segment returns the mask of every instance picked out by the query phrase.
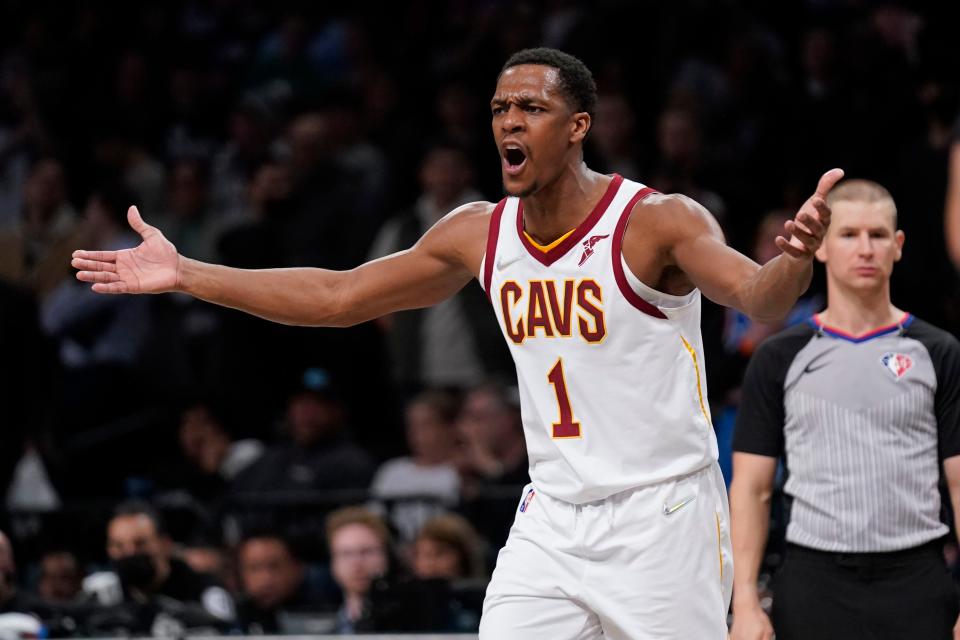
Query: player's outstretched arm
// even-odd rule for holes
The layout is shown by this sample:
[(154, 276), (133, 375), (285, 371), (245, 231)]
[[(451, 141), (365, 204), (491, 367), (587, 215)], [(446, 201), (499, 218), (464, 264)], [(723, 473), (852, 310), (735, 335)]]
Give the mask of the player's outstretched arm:
[(776, 245), (783, 253), (761, 267), (752, 260), (727, 246), (717, 222), (702, 206), (685, 197), (663, 196), (669, 209), (668, 215), (659, 216), (668, 228), (665, 234), (671, 259), (707, 297), (718, 303), (739, 309), (755, 320), (763, 322), (777, 321), (785, 316), (808, 286), (812, 277), (814, 255), (822, 242), (830, 222), (830, 210), (826, 203), (827, 194), (843, 176), (843, 170), (833, 168), (820, 178), (816, 191), (803, 205), (793, 219), (785, 223), (785, 235), (776, 238)]
[(451, 213), (429, 230), (413, 248), (370, 262), (348, 271), (335, 271), (313, 268), (246, 270), (199, 262), (180, 255), (160, 231), (144, 222), (136, 208), (131, 207), (127, 217), (131, 227), (141, 235), (143, 242), (136, 248), (119, 251), (75, 251), (72, 262), (79, 280), (92, 283), (94, 291), (104, 294), (182, 292), (212, 303), (233, 308), (284, 324), (314, 326), (350, 326), (394, 311), (428, 306), (448, 297), (464, 286), (479, 269), (492, 205), (488, 203), (472, 203)]

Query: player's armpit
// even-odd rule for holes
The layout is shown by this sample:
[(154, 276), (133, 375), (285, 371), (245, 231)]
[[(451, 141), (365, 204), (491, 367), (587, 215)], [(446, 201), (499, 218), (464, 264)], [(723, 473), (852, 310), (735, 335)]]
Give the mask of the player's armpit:
[[(657, 287), (656, 277), (666, 267), (677, 267), (682, 271), (691, 289), (696, 286), (710, 299), (717, 303), (746, 311), (745, 286), (760, 268), (755, 262), (726, 245), (721, 228), (712, 215), (703, 207), (688, 197), (677, 194), (666, 195), (656, 194), (640, 202), (634, 211), (624, 239), (624, 254), (628, 264), (639, 278), (651, 286)], [(658, 262), (649, 273), (640, 273), (646, 268), (644, 255), (659, 255)], [(681, 291), (667, 291), (667, 293), (686, 293)]]

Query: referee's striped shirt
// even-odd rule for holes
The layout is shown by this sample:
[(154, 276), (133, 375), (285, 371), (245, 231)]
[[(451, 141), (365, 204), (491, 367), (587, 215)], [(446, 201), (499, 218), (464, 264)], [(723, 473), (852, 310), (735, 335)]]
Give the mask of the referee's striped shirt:
[(774, 336), (760, 346), (752, 358), (745, 377), (734, 439), (734, 451), (777, 457), (784, 455), (788, 472), (785, 491), (793, 500), (786, 536), (789, 542), (818, 550), (845, 552), (879, 552), (911, 548), (945, 535), (949, 528), (940, 519), (939, 467), (943, 459), (960, 454), (960, 343), (951, 335), (908, 314), (895, 324), (856, 338), (822, 325), (815, 318)]

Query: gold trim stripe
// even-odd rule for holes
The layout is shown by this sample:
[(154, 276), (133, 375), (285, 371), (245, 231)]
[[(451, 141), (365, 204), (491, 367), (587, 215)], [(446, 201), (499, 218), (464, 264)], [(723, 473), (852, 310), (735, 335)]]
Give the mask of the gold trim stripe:
[(554, 241), (547, 245), (541, 245), (535, 240), (524, 230), (523, 232), (528, 241), (541, 252), (546, 253), (553, 249), (569, 237), (577, 229), (572, 229)]
[(695, 350), (693, 348), (685, 338), (681, 335), (680, 337), (682, 342), (692, 359), (697, 379), (697, 390), (700, 407), (703, 414), (708, 423), (711, 423), (710, 417), (706, 410), (703, 397), (700, 372)]

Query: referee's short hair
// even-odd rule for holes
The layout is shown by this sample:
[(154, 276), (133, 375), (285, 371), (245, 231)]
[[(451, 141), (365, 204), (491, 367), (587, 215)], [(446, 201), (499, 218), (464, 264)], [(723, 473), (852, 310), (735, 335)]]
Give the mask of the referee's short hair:
[(826, 199), (828, 205), (832, 207), (838, 202), (844, 201), (859, 202), (870, 204), (887, 201), (889, 204), (892, 216), (893, 228), (897, 230), (897, 209), (893, 197), (887, 189), (878, 183), (870, 180), (862, 179), (848, 179), (840, 182), (831, 190)]

